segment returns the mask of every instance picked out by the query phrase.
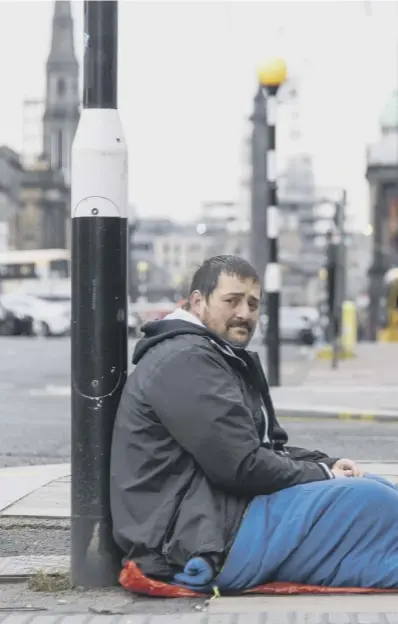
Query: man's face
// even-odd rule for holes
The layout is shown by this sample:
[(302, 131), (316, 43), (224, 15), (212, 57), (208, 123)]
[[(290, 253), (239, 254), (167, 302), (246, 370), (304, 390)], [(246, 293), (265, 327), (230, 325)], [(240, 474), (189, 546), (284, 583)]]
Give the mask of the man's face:
[(221, 273), (217, 286), (207, 301), (204, 295), (196, 291), (191, 297), (191, 309), (207, 327), (232, 344), (243, 348), (247, 346), (253, 336), (259, 317), (260, 291), (260, 284), (252, 279), (242, 279), (237, 276), (232, 276)]

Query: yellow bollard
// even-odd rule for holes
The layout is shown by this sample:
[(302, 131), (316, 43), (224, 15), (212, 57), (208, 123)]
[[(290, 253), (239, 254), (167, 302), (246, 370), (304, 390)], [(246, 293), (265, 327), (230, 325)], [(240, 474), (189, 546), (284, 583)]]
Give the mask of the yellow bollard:
[(357, 335), (357, 311), (355, 303), (351, 301), (344, 301), (342, 305), (342, 316), (341, 320), (342, 324), (341, 329), (341, 352), (342, 358), (351, 358), (356, 357)]

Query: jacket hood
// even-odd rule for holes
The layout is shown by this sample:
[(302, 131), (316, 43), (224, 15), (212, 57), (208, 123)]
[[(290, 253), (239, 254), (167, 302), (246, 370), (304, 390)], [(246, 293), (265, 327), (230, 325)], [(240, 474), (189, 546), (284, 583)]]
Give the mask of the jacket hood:
[(231, 355), (239, 355), (243, 350), (232, 346), (206, 327), (200, 320), (190, 313), (182, 309), (178, 309), (160, 320), (146, 323), (141, 327), (141, 332), (145, 335), (137, 342), (133, 356), (133, 364), (137, 364), (146, 352), (153, 346), (164, 340), (172, 338), (179, 335), (189, 334), (206, 336), (212, 339), (222, 346), (229, 348), (232, 352)]

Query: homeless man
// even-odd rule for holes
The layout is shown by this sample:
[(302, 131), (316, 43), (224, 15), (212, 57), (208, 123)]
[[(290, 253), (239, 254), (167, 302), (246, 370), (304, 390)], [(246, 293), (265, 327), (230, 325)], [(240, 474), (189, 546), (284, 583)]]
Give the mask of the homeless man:
[(252, 266), (237, 256), (219, 256), (206, 260), (193, 277), (188, 304), (159, 321), (148, 323), (143, 327), (144, 337), (137, 343), (133, 361), (136, 366), (127, 381), (118, 410), (113, 437), (111, 465), (111, 506), (115, 540), (128, 559), (134, 561), (145, 575), (200, 591), (209, 591), (214, 584), (222, 591), (239, 591), (268, 582), (279, 581), (321, 585), (389, 588), (398, 586), (398, 490), (383, 479), (361, 474), (354, 461), (329, 457), (322, 453), (287, 446), (288, 437), (277, 421), (266, 380), (257, 355), (246, 350), (259, 318), (260, 280)]

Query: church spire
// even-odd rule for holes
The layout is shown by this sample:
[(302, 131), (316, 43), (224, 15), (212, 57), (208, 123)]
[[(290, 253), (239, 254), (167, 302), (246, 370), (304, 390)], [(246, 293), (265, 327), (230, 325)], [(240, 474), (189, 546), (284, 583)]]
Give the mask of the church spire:
[(46, 96), (45, 111), (43, 121), (43, 152), (52, 169), (63, 171), (66, 184), (70, 183), (71, 149), (80, 114), (79, 73), (79, 68), (74, 49), (73, 22), (70, 2), (65, 0), (56, 0), (54, 4), (50, 53), (47, 61)]
[(73, 22), (70, 1), (64, 0), (56, 0), (54, 4), (54, 8), (52, 28), (52, 36), (50, 53), (47, 62), (47, 66), (53, 66), (56, 64), (77, 64), (74, 48), (73, 29)]

